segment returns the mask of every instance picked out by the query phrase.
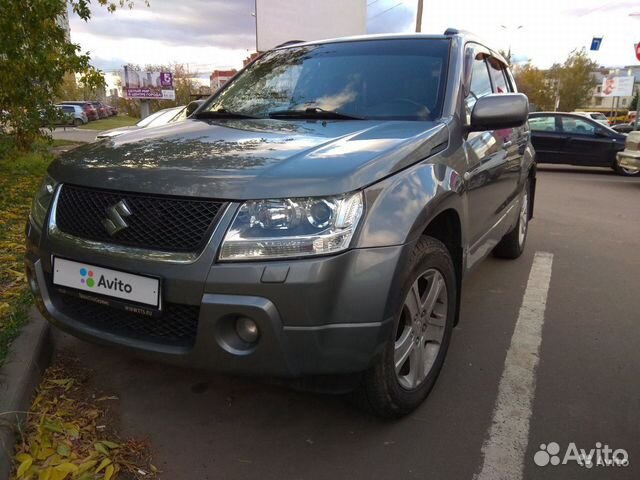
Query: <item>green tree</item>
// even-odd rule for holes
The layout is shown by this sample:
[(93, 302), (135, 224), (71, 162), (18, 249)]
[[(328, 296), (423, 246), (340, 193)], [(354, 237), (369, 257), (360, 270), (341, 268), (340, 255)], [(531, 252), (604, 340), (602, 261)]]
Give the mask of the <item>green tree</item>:
[[(0, 112), (6, 112), (10, 133), (14, 136), (17, 147), (26, 151), (40, 134), (42, 125), (52, 127), (56, 122), (58, 114), (52, 103), (63, 87), (66, 75), (78, 73), (82, 76), (81, 82), (86, 87), (93, 89), (104, 85), (104, 79), (100, 71), (91, 66), (88, 53), (82, 53), (78, 44), (72, 44), (59, 20), (66, 19), (67, 0), (0, 0)], [(74, 14), (87, 21), (91, 18), (90, 0), (68, 0)], [(117, 4), (107, 0), (98, 0), (99, 4), (112, 12), (120, 5), (132, 8), (132, 2), (119, 0)]]
[(519, 91), (526, 94), (532, 107), (534, 107), (538, 110), (553, 110), (555, 95), (552, 84), (548, 79), (545, 72), (535, 67), (530, 63), (516, 66), (513, 71), (517, 86)]
[(559, 110), (570, 112), (585, 105), (592, 94), (592, 90), (596, 83), (592, 73), (598, 65), (590, 59), (585, 48), (571, 52), (563, 64), (556, 64), (552, 66), (548, 73), (548, 78), (560, 86), (558, 90), (560, 99)]

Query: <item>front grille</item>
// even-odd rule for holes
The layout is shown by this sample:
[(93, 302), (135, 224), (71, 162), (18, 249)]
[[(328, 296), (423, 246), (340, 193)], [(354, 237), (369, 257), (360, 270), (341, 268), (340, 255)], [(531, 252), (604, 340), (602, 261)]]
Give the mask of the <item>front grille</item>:
[(100, 330), (125, 337), (173, 346), (190, 347), (194, 345), (197, 332), (199, 310), (199, 306), (165, 303), (161, 317), (149, 317), (114, 308), (82, 299), (72, 295), (62, 295), (58, 293), (54, 301), (56, 308), (73, 319)]
[[(174, 252), (197, 252), (203, 248), (217, 222), (224, 203), (217, 201), (161, 196), (92, 189), (68, 185), (63, 185), (59, 196), (55, 220), (58, 228), (65, 233), (85, 239), (146, 249)], [(122, 218), (128, 226), (112, 235), (107, 232), (103, 222), (107, 217), (107, 209), (123, 200), (127, 203), (131, 215)]]

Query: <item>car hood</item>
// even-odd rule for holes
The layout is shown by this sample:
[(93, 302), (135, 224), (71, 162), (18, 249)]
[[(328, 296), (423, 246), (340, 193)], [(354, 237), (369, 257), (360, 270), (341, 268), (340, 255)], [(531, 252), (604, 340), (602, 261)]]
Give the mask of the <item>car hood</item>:
[(72, 150), (52, 163), (48, 171), (57, 181), (91, 187), (131, 191), (236, 200), (340, 194), (362, 188), (425, 158), (445, 145), (448, 140), (448, 130), (442, 122), (387, 121), (296, 121), (242, 119), (238, 120), (190, 120), (151, 129), (140, 129), (121, 136), (109, 138)]

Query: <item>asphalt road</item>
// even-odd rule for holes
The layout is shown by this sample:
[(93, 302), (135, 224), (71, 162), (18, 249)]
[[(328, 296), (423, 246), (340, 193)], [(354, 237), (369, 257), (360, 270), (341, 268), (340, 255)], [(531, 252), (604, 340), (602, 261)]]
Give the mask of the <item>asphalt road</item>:
[[(607, 171), (548, 167), (539, 172), (536, 210), (524, 256), (514, 262), (489, 258), (465, 281), (461, 322), (456, 329), (443, 371), (428, 401), (412, 415), (395, 422), (377, 420), (337, 397), (297, 392), (244, 379), (225, 377), (144, 362), (120, 351), (90, 345), (61, 334), (58, 348), (71, 350), (96, 372), (92, 382), (119, 395), (119, 415), (122, 433), (150, 439), (155, 463), (163, 472), (162, 479), (474, 479), (488, 461), (483, 447), (497, 435), (507, 448), (493, 450), (494, 479), (640, 479), (640, 311), (640, 179), (621, 178)], [(533, 460), (541, 445), (557, 442), (561, 461), (572, 441), (578, 449), (626, 449), (630, 465), (581, 467), (572, 461), (565, 465), (537, 466)], [(536, 303), (542, 325), (539, 356), (527, 356), (538, 368), (521, 372), (507, 361), (518, 353), (516, 323), (526, 330), (531, 307), (521, 309), (524, 297)], [(525, 296), (536, 252), (547, 252), (551, 271), (546, 307), (535, 291)], [(510, 473), (515, 452), (524, 462), (524, 470), (514, 476)], [(522, 402), (499, 406), (499, 393)], [(532, 374), (531, 392), (517, 385)], [(519, 452), (515, 436), (524, 440)], [(513, 424), (510, 434), (499, 436)], [(509, 390), (508, 378), (517, 383)]]

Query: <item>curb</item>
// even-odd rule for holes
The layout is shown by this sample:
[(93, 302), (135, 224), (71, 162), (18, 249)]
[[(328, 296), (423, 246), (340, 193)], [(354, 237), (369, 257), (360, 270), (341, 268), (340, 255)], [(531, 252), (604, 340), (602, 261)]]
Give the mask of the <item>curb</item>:
[[(0, 370), (0, 415), (4, 412), (21, 412), (28, 411), (34, 393), (45, 370), (49, 366), (52, 356), (53, 346), (51, 338), (49, 323), (40, 315), (36, 308), (32, 307), (29, 314), (29, 320), (24, 326), (20, 334), (13, 343), (4, 364)], [(10, 474), (15, 440), (15, 427), (26, 419), (23, 413), (12, 413), (0, 416), (0, 480), (8, 479)]]

